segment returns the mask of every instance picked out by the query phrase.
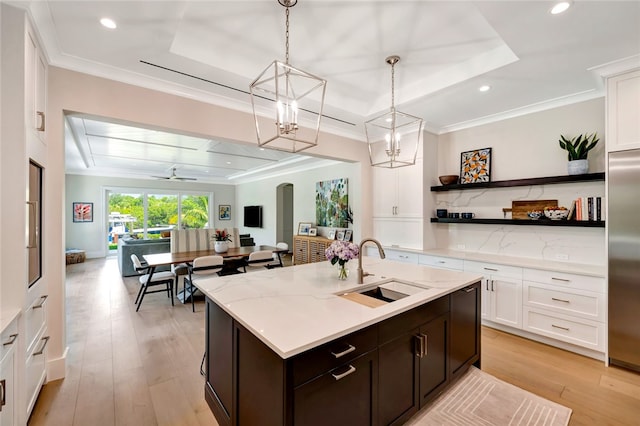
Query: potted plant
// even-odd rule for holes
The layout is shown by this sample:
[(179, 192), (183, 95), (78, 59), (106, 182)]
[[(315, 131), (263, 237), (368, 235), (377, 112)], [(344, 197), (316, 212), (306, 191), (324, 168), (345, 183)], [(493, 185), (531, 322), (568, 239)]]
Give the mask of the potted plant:
[(215, 241), (214, 246), (214, 250), (218, 253), (222, 253), (228, 251), (228, 242), (231, 242), (230, 234), (225, 230), (216, 229), (213, 237)]
[(588, 171), (588, 159), (587, 161), (588, 152), (596, 146), (599, 141), (597, 137), (597, 133), (594, 132), (592, 135), (579, 135), (569, 140), (562, 135), (561, 136), (559, 142), (560, 147), (568, 152), (568, 175), (586, 174)]

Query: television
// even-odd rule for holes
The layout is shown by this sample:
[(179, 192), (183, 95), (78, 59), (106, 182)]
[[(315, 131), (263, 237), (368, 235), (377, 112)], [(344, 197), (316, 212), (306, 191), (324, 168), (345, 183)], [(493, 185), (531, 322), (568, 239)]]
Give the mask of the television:
[(262, 206), (244, 206), (244, 227), (253, 227), (262, 228)]

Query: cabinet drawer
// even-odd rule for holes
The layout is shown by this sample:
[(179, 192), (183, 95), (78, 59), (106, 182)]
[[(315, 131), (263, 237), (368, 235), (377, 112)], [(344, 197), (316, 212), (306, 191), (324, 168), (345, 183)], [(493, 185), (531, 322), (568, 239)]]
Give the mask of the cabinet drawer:
[(462, 271), (464, 267), (463, 260), (459, 259), (444, 257), (424, 255), (419, 255), (419, 264), (425, 265), (433, 267), (453, 270)]
[(604, 340), (605, 332), (604, 324), (594, 321), (584, 320), (554, 312), (535, 308), (525, 307), (524, 312), (524, 329), (538, 334), (553, 338), (576, 345), (603, 352), (605, 348)]
[(294, 387), (297, 386), (336, 367), (340, 366), (365, 353), (376, 348), (378, 343), (378, 333), (377, 326), (372, 326), (311, 350), (294, 357), (292, 361)]
[(18, 347), (18, 329), (17, 320), (14, 320), (5, 329), (0, 336), (0, 361), (2, 361), (7, 353), (12, 349)]
[(524, 301), (525, 305), (532, 306), (576, 316), (601, 322), (605, 322), (605, 302), (604, 295), (600, 293), (591, 292), (580, 290), (568, 290), (563, 287), (554, 286), (525, 281), (524, 284)]
[(33, 351), (29, 352), (26, 362), (26, 373), (25, 371), (26, 380), (27, 414), (29, 415), (34, 406), (39, 394), (40, 389), (44, 383), (46, 375), (45, 365), (46, 357), (46, 346), (50, 337), (44, 335), (45, 330), (43, 330), (43, 334), (39, 335), (35, 345)]
[(47, 304), (46, 302), (47, 296), (45, 295), (35, 299), (33, 303), (27, 308), (24, 314), (25, 320), (25, 343), (28, 353), (32, 350), (33, 346), (36, 342), (36, 338), (45, 327), (46, 309)]
[[(402, 262), (418, 264), (419, 255), (416, 253), (400, 251), (399, 250), (385, 249), (385, 257), (390, 260)], [(370, 256), (379, 256), (377, 249), (378, 248), (372, 247), (369, 253)]]
[(528, 281), (530, 281), (575, 289), (587, 290), (602, 293), (606, 293), (606, 279), (599, 277), (587, 276), (542, 270), (530, 269), (524, 269), (523, 274), (523, 278)]
[(480, 273), (486, 276), (488, 275), (505, 277), (510, 278), (522, 279), (523, 272), (522, 268), (518, 267), (473, 261), (464, 261), (464, 270), (467, 272), (473, 272)]

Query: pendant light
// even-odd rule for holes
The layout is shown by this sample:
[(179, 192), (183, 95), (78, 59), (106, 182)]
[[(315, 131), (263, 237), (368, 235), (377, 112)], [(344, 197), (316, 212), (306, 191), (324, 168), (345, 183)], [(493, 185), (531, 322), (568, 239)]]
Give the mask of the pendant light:
[[(259, 146), (289, 152), (298, 152), (316, 146), (318, 141), (320, 123), (325, 95), (326, 81), (307, 72), (298, 69), (289, 64), (289, 9), (297, 4), (297, 0), (278, 0), (279, 4), (285, 7), (286, 25), (285, 35), (286, 41), (285, 47), (286, 51), (285, 62), (275, 60), (250, 84), (250, 93), (257, 136)], [(274, 123), (270, 125), (260, 122), (260, 116), (265, 114), (274, 117)], [(300, 118), (308, 117), (304, 122), (309, 125), (302, 128)]]
[(365, 122), (365, 129), (369, 150), (371, 165), (379, 167), (392, 168), (414, 165), (422, 136), (423, 120), (417, 117), (397, 111), (395, 107), (395, 64), (399, 62), (400, 57), (395, 55), (386, 58), (386, 62), (391, 66), (391, 106), (390, 111), (370, 120)]

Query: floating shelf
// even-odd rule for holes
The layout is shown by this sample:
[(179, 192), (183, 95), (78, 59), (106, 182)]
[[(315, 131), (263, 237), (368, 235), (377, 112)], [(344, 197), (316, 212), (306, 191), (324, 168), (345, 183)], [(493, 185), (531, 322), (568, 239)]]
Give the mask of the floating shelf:
[(546, 177), (522, 179), (487, 182), (464, 184), (457, 184), (437, 186), (432, 186), (430, 191), (439, 192), (455, 190), (465, 190), (476, 189), (493, 188), (510, 187), (536, 185), (555, 184), (590, 181), (605, 181), (605, 172), (577, 175), (569, 175)]
[(534, 226), (554, 226), (577, 227), (592, 227), (605, 228), (605, 221), (584, 221), (562, 220), (548, 220), (544, 219), (534, 220), (495, 219), (461, 219), (439, 218), (430, 218), (431, 223), (445, 223), (449, 224), (454, 223), (479, 224), (515, 225)]

